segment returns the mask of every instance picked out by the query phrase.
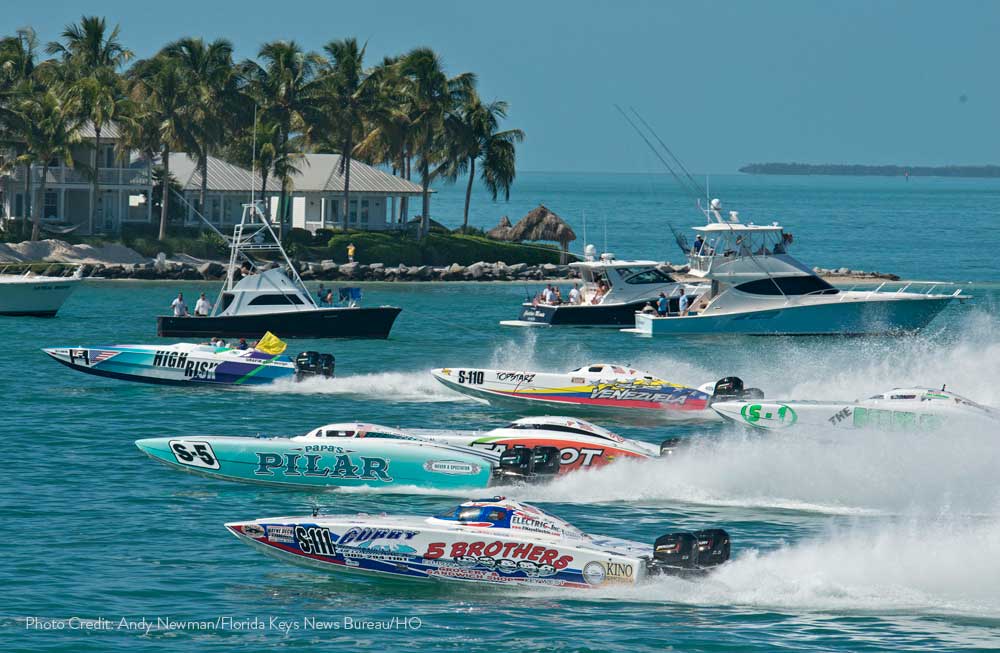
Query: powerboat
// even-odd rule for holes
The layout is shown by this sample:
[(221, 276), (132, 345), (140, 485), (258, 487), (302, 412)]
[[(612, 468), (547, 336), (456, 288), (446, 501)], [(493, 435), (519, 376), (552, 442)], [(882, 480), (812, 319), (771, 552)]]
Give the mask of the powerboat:
[[(521, 327), (542, 326), (571, 326), (616, 327), (634, 325), (634, 314), (644, 308), (647, 303), (656, 304), (660, 293), (665, 294), (675, 311), (681, 294), (699, 292), (700, 286), (676, 282), (659, 262), (646, 260), (616, 260), (613, 253), (602, 254), (598, 260), (590, 253), (585, 260), (569, 264), (580, 273), (580, 302), (575, 304), (567, 302), (556, 304), (546, 303), (541, 297), (523, 302), (519, 319), (502, 321), (500, 325)], [(588, 246), (588, 253), (592, 251), (594, 246)]]
[(63, 304), (82, 282), (82, 268), (78, 268), (72, 277), (57, 277), (37, 275), (29, 273), (20, 275), (10, 274), (0, 274), (0, 315), (19, 316), (54, 317)]
[(498, 496), (464, 502), (438, 515), (427, 518), (403, 515), (314, 515), (265, 518), (224, 524), (240, 541), (280, 560), (327, 571), (355, 572), (372, 576), (485, 583), (492, 585), (561, 587), (586, 589), (620, 585), (634, 585), (661, 574), (687, 576), (704, 574), (730, 559), (730, 536), (722, 529), (670, 533), (657, 538), (652, 545), (610, 537), (586, 534), (567, 522), (532, 505)]
[(491, 431), (422, 429), (400, 429), (359, 422), (329, 424), (295, 437), (236, 437), (224, 436), (162, 437), (137, 440), (135, 446), (154, 459), (185, 471), (227, 480), (300, 487), (368, 487), (411, 486), (441, 489), (472, 488), (543, 482), (572, 471), (602, 466), (623, 458), (642, 459), (672, 454), (677, 442), (669, 438), (659, 446), (628, 439), (583, 420), (559, 417), (524, 418)]
[[(387, 338), (395, 320), (402, 309), (393, 306), (361, 307), (353, 300), (346, 306), (320, 307), (307, 289), (258, 203), (245, 204), (240, 223), (235, 226), (233, 236), (228, 238), (206, 223), (230, 244), (230, 260), (222, 290), (209, 316), (158, 316), (158, 335), (162, 337), (208, 337), (212, 336), (258, 338), (270, 330), (291, 338)], [(262, 253), (278, 253), (285, 266), (262, 270), (253, 256)]]
[(691, 275), (710, 282), (703, 290), (689, 295), (688, 309), (663, 316), (635, 313), (633, 327), (622, 331), (647, 335), (867, 335), (915, 332), (924, 327), (953, 299), (965, 299), (960, 290), (949, 293), (936, 292), (940, 283), (906, 284), (895, 290), (886, 289), (886, 282), (874, 288), (837, 289), (787, 253), (795, 238), (776, 222), (765, 225), (741, 223), (736, 210), (723, 217), (720, 200), (713, 199), (705, 212), (707, 224), (693, 228), (699, 235), (691, 248), (680, 238), (679, 243), (687, 252)]
[(720, 401), (712, 404), (712, 409), (727, 420), (759, 429), (776, 430), (798, 427), (874, 428), (884, 430), (934, 429), (979, 424), (995, 428), (1000, 420), (1000, 411), (975, 402), (945, 389), (917, 388), (898, 388), (863, 399), (851, 401), (772, 400), (767, 402), (757, 401)]
[[(492, 404), (524, 407), (529, 406), (570, 408), (588, 412), (642, 413), (662, 416), (695, 419), (714, 419), (714, 414), (707, 409), (714, 393), (711, 387), (695, 388), (667, 381), (647, 372), (616, 364), (595, 363), (561, 373), (469, 368), (440, 368), (431, 370), (433, 377), (454, 391)], [(741, 380), (730, 377), (739, 383), (738, 390), (722, 383), (718, 390), (730, 392), (744, 392)]]
[(301, 379), (305, 377), (333, 377), (335, 361), (332, 355), (304, 351), (294, 358), (284, 355), (277, 355), (251, 348), (245, 350), (207, 344), (179, 343), (170, 345), (118, 345), (44, 348), (43, 351), (56, 361), (72, 369), (93, 375), (130, 381), (175, 385), (256, 385), (267, 384), (282, 379)]

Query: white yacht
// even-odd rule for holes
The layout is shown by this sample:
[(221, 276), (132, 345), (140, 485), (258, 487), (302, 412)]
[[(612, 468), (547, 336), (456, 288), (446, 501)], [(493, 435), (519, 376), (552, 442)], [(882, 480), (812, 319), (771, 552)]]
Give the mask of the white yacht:
[[(580, 272), (580, 281), (568, 280), (560, 285), (563, 293), (563, 303), (547, 303), (540, 298), (523, 302), (519, 319), (500, 321), (502, 326), (597, 326), (620, 327), (634, 325), (634, 315), (650, 302), (655, 305), (661, 292), (667, 296), (673, 310), (676, 310), (681, 293), (693, 294), (702, 290), (702, 286), (679, 283), (664, 269), (664, 263), (648, 260), (616, 260), (613, 253), (605, 253), (596, 259), (593, 245), (588, 245), (585, 261), (574, 262), (569, 265)], [(574, 282), (580, 285), (580, 303), (569, 303), (569, 290)]]
[(793, 238), (776, 221), (766, 225), (740, 222), (738, 212), (732, 211), (724, 218), (719, 200), (713, 199), (705, 212), (708, 224), (694, 228), (698, 236), (688, 255), (690, 274), (710, 282), (698, 292), (689, 294), (687, 311), (660, 316), (636, 313), (634, 327), (622, 331), (651, 335), (730, 334), (765, 335), (864, 335), (913, 332), (923, 328), (952, 300), (963, 297), (958, 289), (951, 293), (936, 292), (940, 283), (907, 284), (896, 290), (885, 290), (886, 283), (874, 288), (842, 290), (834, 287), (816, 275), (811, 269), (788, 254)]
[(0, 273), (0, 315), (19, 316), (54, 317), (63, 304), (82, 281), (82, 267), (71, 277), (63, 277), (41, 276), (30, 273), (17, 275)]

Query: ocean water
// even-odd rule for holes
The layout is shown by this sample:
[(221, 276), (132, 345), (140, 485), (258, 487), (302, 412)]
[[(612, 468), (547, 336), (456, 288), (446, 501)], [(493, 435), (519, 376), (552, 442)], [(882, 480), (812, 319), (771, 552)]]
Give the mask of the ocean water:
[[(763, 437), (718, 424), (634, 423), (594, 419), (622, 433), (655, 443), (670, 436), (693, 438), (684, 457), (619, 465), (509, 492), (567, 519), (586, 531), (649, 542), (669, 530), (722, 526), (733, 535), (733, 561), (703, 580), (658, 579), (646, 586), (585, 592), (486, 588), (340, 577), (277, 562), (241, 544), (224, 530), (223, 522), (312, 511), (431, 514), (467, 497), (431, 492), (308, 492), (234, 484), (180, 473), (148, 459), (131, 444), (138, 438), (165, 435), (296, 434), (332, 421), (363, 420), (394, 426), (491, 427), (519, 415), (463, 399), (431, 379), (432, 367), (468, 365), (564, 370), (594, 361), (618, 361), (651, 370), (669, 380), (696, 385), (735, 373), (770, 395), (853, 399), (903, 384), (944, 385), (977, 401), (1000, 406), (1000, 286), (992, 252), (1000, 245), (994, 213), (945, 213), (948, 207), (995, 206), (1000, 187), (992, 182), (912, 180), (901, 190), (893, 180), (727, 178), (716, 183), (750, 206), (766, 208), (793, 227), (799, 254), (807, 263), (895, 271), (903, 276), (968, 281), (971, 301), (952, 305), (921, 335), (903, 338), (645, 339), (609, 330), (510, 330), (496, 322), (514, 317), (525, 290), (520, 284), (367, 284), (366, 301), (404, 307), (389, 341), (292, 341), (291, 348), (334, 352), (339, 378), (255, 389), (190, 389), (140, 385), (81, 375), (46, 359), (39, 347), (155, 341), (155, 319), (177, 291), (216, 290), (206, 283), (86, 282), (55, 319), (1, 318), (0, 393), (5, 419), (0, 431), (7, 471), (0, 480), (6, 529), (1, 568), (0, 645), (18, 651), (291, 650), (444, 650), (595, 651), (690, 650), (996, 650), (1000, 645), (1000, 444), (997, 432), (947, 429), (939, 433), (810, 433)], [(663, 258), (670, 248), (642, 235), (663, 230), (664, 215), (679, 226), (693, 222), (664, 196), (641, 199), (637, 189), (661, 180), (644, 176), (582, 176), (525, 174), (510, 207), (532, 205), (527, 188), (569, 219), (581, 211), (608, 210), (608, 240), (619, 255)], [(346, 628), (365, 620), (396, 626), (386, 629)], [(456, 199), (446, 188), (436, 200), (444, 208)]]

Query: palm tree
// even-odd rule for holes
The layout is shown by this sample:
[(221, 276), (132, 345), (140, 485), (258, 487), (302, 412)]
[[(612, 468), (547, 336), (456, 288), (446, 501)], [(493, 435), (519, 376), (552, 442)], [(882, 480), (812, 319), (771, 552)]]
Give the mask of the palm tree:
[[(154, 154), (160, 157), (163, 178), (170, 178), (170, 154), (195, 142), (188, 120), (191, 105), (182, 66), (178, 60), (161, 54), (150, 59), (138, 62), (129, 72), (131, 96), (143, 107), (141, 117), (124, 133), (123, 146), (148, 153), (150, 162)], [(170, 184), (161, 184), (159, 240), (165, 240), (170, 208)]]
[(432, 170), (431, 166), (444, 161), (446, 152), (445, 121), (448, 116), (465, 102), (475, 85), (475, 74), (465, 73), (449, 78), (445, 73), (439, 57), (429, 48), (417, 48), (406, 55), (399, 61), (400, 71), (406, 81), (407, 102), (414, 132), (414, 153), (417, 157), (422, 189), (422, 202), (421, 237), (425, 236), (429, 229), (430, 182), (442, 169)]
[(345, 224), (350, 205), (350, 167), (356, 143), (363, 138), (365, 126), (371, 122), (379, 99), (378, 75), (364, 70), (365, 45), (359, 47), (357, 39), (350, 38), (330, 42), (324, 48), (330, 58), (320, 73), (320, 96), (328, 122), (319, 139), (330, 143), (333, 149), (341, 152), (340, 173), (344, 176), (343, 213)]
[(200, 38), (186, 37), (170, 43), (161, 51), (161, 55), (176, 60), (179, 64), (188, 96), (188, 106), (184, 113), (186, 120), (185, 130), (191, 135), (201, 175), (201, 185), (199, 197), (199, 210), (204, 214), (206, 203), (208, 168), (208, 157), (214, 149), (221, 146), (225, 138), (227, 122), (235, 112), (235, 106), (238, 101), (237, 76), (232, 57), (233, 47), (231, 42), (225, 39), (219, 39), (207, 44)]
[(71, 146), (80, 141), (80, 128), (82, 121), (77, 107), (71, 97), (63, 95), (52, 89), (46, 89), (19, 101), (16, 111), (23, 116), (24, 127), (19, 136), (24, 139), (25, 151), (19, 158), (29, 165), (33, 162), (42, 164), (42, 173), (39, 186), (39, 201), (35, 202), (32, 213), (32, 242), (40, 237), (41, 214), (44, 206), (47, 177), (51, 161), (61, 159), (68, 168), (73, 166)]
[(68, 25), (61, 35), (62, 41), (49, 42), (47, 52), (58, 56), (65, 65), (59, 71), (66, 85), (73, 87), (79, 100), (79, 110), (92, 122), (95, 134), (93, 162), (93, 179), (90, 201), (90, 231), (93, 232), (100, 187), (100, 150), (102, 129), (108, 122), (125, 118), (129, 108), (117, 70), (134, 55), (119, 42), (120, 27), (116, 25), (109, 34), (105, 18), (93, 16), (83, 16), (79, 24)]
[(249, 60), (243, 64), (244, 75), (248, 81), (248, 91), (261, 109), (262, 121), (276, 124), (278, 129), (277, 150), (274, 157), (274, 172), (281, 180), (281, 190), (279, 202), (279, 222), (283, 229), (288, 217), (287, 196), (290, 189), (290, 176), (296, 172), (295, 159), (290, 150), (290, 144), (294, 142), (294, 134), (304, 131), (307, 125), (318, 122), (316, 95), (315, 72), (321, 62), (316, 54), (304, 52), (294, 41), (278, 41), (263, 44), (258, 55), (264, 65)]
[(516, 175), (515, 161), (516, 157), (515, 144), (524, 141), (524, 132), (519, 129), (498, 131), (500, 120), (507, 117), (508, 103), (501, 101), (494, 101), (485, 105), (474, 91), (459, 111), (449, 116), (447, 123), (449, 156), (444, 172), (445, 176), (452, 180), (467, 170), (469, 175), (466, 190), (463, 220), (463, 230), (468, 228), (469, 209), (477, 159), (482, 162), (481, 178), (495, 202), (500, 193), (504, 193), (505, 201), (509, 200), (510, 188)]
[[(0, 38), (0, 140), (3, 144), (12, 148), (15, 156), (0, 167), (0, 172), (6, 172), (17, 166), (18, 159), (25, 152), (24, 141), (18, 135), (25, 125), (22, 115), (17, 112), (16, 103), (21, 98), (31, 96), (39, 87), (35, 72), (38, 44), (36, 33), (30, 28), (22, 28), (17, 31), (16, 35)], [(24, 198), (22, 227), (26, 227), (27, 219), (31, 211), (32, 179), (29, 160), (24, 162)]]

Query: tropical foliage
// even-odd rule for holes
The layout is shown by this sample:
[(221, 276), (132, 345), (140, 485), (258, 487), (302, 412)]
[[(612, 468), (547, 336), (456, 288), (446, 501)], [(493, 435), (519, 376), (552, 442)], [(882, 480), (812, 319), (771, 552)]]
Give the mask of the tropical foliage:
[[(287, 229), (290, 215), (288, 198), (301, 164), (300, 152), (340, 153), (344, 190), (338, 215), (347, 216), (351, 200), (351, 162), (355, 160), (384, 167), (422, 186), (419, 237), (426, 238), (431, 222), (430, 193), (433, 182), (454, 182), (466, 177), (465, 227), (476, 174), (494, 200), (508, 197), (515, 177), (516, 145), (525, 139), (522, 130), (501, 128), (509, 107), (505, 101), (481, 101), (473, 73), (449, 74), (435, 51), (420, 47), (369, 66), (365, 45), (352, 38), (333, 39), (319, 52), (310, 52), (292, 40), (263, 43), (255, 59), (235, 62), (232, 43), (222, 38), (211, 42), (189, 36), (167, 44), (150, 58), (134, 61), (133, 53), (123, 45), (119, 29), (97, 16), (84, 16), (44, 49), (52, 58), (42, 60), (35, 32), (27, 28), (0, 39), (0, 175), (23, 177), (24, 213), (37, 218), (40, 212), (31, 208), (43, 203), (46, 174), (37, 172), (53, 163), (76, 167), (91, 180), (89, 227), (93, 230), (99, 212), (102, 157), (98, 156), (103, 138), (114, 132), (118, 158), (141, 157), (158, 181), (153, 206), (159, 212), (159, 240), (164, 240), (177, 208), (171, 183), (170, 154), (185, 151), (197, 161), (201, 186), (195, 208), (204, 211), (212, 155), (257, 170), (259, 190), (263, 195), (271, 178), (281, 183), (277, 219)], [(73, 161), (71, 145), (83, 142), (90, 145), (89, 161)], [(399, 219), (408, 221), (410, 208), (404, 200)]]

